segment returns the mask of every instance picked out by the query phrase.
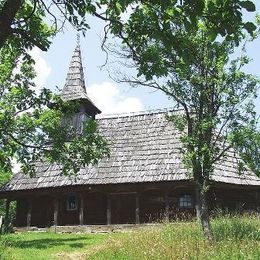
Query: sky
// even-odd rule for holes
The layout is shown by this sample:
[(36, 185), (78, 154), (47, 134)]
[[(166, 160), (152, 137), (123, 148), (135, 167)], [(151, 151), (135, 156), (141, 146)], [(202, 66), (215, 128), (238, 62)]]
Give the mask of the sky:
[[(173, 101), (168, 99), (167, 96), (159, 91), (155, 91), (144, 87), (133, 88), (126, 84), (119, 84), (113, 81), (109, 76), (108, 67), (101, 68), (106, 59), (106, 54), (101, 49), (101, 37), (103, 34), (103, 24), (94, 18), (90, 17), (88, 21), (92, 28), (87, 32), (86, 37), (81, 36), (81, 47), (87, 93), (103, 114), (136, 112), (139, 111), (170, 108), (174, 105)], [(66, 75), (68, 70), (71, 57), (76, 45), (76, 31), (67, 24), (63, 33), (59, 33), (54, 39), (50, 48), (47, 52), (43, 52), (35, 47), (32, 51), (32, 55), (36, 61), (35, 68), (38, 76), (35, 80), (38, 91), (42, 86), (53, 90), (62, 89), (65, 83)], [(246, 67), (246, 71), (256, 75), (260, 77), (260, 36), (256, 41), (247, 44), (247, 54), (252, 60), (250, 64)], [(257, 113), (260, 115), (260, 97), (256, 102)]]

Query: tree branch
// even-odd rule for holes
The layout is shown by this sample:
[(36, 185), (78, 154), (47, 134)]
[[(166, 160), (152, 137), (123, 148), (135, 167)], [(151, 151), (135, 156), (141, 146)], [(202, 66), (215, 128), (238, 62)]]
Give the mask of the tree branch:
[(11, 26), (15, 19), (15, 17), (18, 12), (24, 1), (22, 0), (6, 0), (4, 4), (0, 13), (0, 47), (1, 49), (4, 45), (7, 39), (11, 34)]
[(28, 34), (28, 32), (22, 29), (18, 28), (11, 28), (11, 33), (19, 34), (26, 40), (30, 42), (39, 48), (43, 51), (47, 51), (47, 48), (37, 41), (32, 37)]

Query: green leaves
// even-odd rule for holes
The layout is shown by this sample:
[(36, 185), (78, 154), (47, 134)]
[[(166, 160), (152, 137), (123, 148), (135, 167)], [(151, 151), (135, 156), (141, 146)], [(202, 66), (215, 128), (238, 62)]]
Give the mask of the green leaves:
[(244, 27), (248, 32), (252, 37), (253, 35), (253, 34), (256, 30), (257, 28), (255, 24), (251, 22), (246, 22), (244, 25)]
[(256, 9), (255, 4), (251, 1), (241, 1), (240, 4), (241, 7), (246, 9), (248, 12), (252, 12), (256, 11)]
[[(122, 1), (114, 1), (108, 6), (106, 14), (108, 19), (110, 18), (110, 32), (121, 39), (124, 45), (124, 51), (129, 57), (133, 57), (133, 61), (137, 69), (137, 78), (134, 82), (162, 91), (182, 109), (181, 115), (167, 117), (182, 134), (182, 151), (184, 155), (184, 162), (187, 168), (192, 169), (194, 180), (201, 184), (209, 182), (215, 164), (223, 157), (230, 144), (228, 136), (237, 131), (240, 127), (248, 125), (254, 114), (244, 107), (248, 100), (254, 97), (259, 82), (254, 76), (246, 74), (241, 68), (248, 63), (248, 58), (244, 55), (233, 61), (230, 60), (230, 56), (235, 50), (249, 35), (253, 35), (257, 28), (255, 24), (244, 20), (243, 11), (255, 11), (255, 6), (252, 1), (231, 0), (227, 1), (210, 0), (206, 1), (166, 1), (144, 1), (138, 2), (138, 8), (133, 8), (128, 20), (120, 22), (119, 7), (115, 13), (115, 2), (121, 5)], [(135, 1), (129, 1), (129, 5)]]
[(72, 134), (68, 140), (68, 133), (77, 132), (71, 126), (65, 127), (61, 123), (63, 117), (69, 117), (76, 113), (78, 108), (78, 104), (68, 102), (64, 102), (57, 96), (44, 88), (38, 96), (33, 90), (35, 73), (33, 67), (33, 62), (30, 56), (21, 49), (19, 44), (11, 43), (0, 50), (0, 60), (1, 60), (0, 73), (0, 175), (5, 172), (11, 172), (13, 159), (22, 164), (22, 169), (26, 174), (34, 175), (35, 171), (34, 165), (39, 161), (60, 164), (63, 174), (76, 174), (79, 168), (82, 166), (96, 163), (99, 159), (108, 154), (108, 150), (105, 139), (98, 132), (95, 122), (91, 122), (85, 126), (81, 135)]

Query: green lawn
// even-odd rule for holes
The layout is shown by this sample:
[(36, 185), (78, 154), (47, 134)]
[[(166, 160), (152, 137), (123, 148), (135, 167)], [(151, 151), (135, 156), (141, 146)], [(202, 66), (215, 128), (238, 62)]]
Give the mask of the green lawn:
[(200, 227), (197, 222), (180, 222), (162, 225), (125, 233), (103, 234), (70, 234), (38, 233), (32, 232), (4, 235), (0, 239), (0, 259), (34, 260), (41, 259), (71, 259), (112, 260), (159, 260), (181, 259), (236, 260), (260, 260), (260, 220), (259, 216), (248, 216), (246, 217), (222, 217), (212, 221), (212, 225), (214, 236), (214, 243), (210, 244), (204, 240)]
[(21, 233), (5, 235), (1, 237), (2, 243), (2, 248), (0, 248), (1, 259), (28, 260), (28, 259), (32, 260), (61, 259), (86, 259), (85, 255), (86, 255), (90, 252), (94, 252), (96, 247), (100, 247), (102, 244), (109, 236), (108, 234), (64, 234), (28, 232), (26, 233)]

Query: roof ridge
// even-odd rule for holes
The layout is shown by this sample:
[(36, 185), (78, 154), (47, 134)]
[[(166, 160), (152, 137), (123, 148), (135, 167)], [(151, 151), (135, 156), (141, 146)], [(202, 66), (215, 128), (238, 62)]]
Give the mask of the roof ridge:
[(180, 112), (184, 110), (182, 109), (177, 109), (173, 107), (170, 107), (166, 108), (156, 109), (144, 110), (132, 112), (118, 113), (102, 114), (98, 115), (98, 119), (119, 118), (135, 116), (148, 115), (160, 114), (168, 112)]

